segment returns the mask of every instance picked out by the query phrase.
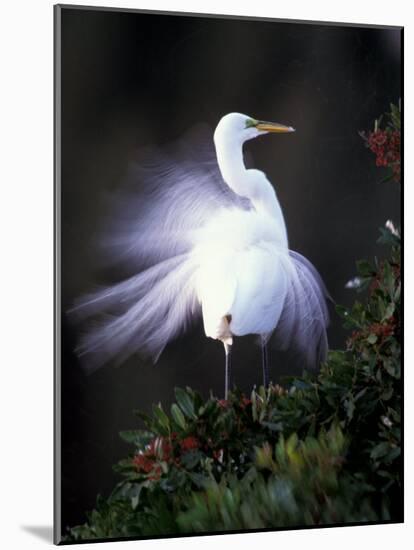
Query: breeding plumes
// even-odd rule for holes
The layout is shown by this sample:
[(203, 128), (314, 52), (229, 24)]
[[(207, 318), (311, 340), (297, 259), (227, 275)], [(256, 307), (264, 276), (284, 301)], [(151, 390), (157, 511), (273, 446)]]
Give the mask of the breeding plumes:
[(157, 360), (168, 342), (187, 330), (193, 320), (202, 317), (206, 336), (221, 341), (225, 351), (225, 396), (230, 386), (231, 353), (234, 337), (250, 334), (258, 335), (262, 346), (263, 382), (268, 385), (267, 345), (270, 337), (281, 350), (293, 347), (301, 351), (308, 366), (315, 366), (326, 357), (328, 314), (326, 304), (326, 292), (321, 278), (310, 262), (298, 253), (290, 251), (283, 214), (274, 189), (262, 171), (244, 167), (243, 142), (268, 133), (286, 134), (295, 131), (290, 126), (260, 121), (239, 113), (231, 113), (221, 119), (214, 133), (214, 142), (194, 133), (170, 149), (146, 151), (130, 169), (128, 184), (114, 203), (113, 223), (109, 225), (104, 240), (112, 259), (137, 270), (137, 274), (121, 282), (82, 297), (72, 309), (80, 316), (98, 318), (84, 335), (77, 349), (89, 368), (97, 367), (109, 360), (120, 362), (136, 352)]

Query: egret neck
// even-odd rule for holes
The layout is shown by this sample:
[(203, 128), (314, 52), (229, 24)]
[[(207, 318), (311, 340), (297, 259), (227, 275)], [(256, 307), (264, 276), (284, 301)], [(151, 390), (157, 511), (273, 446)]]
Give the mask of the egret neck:
[(255, 169), (246, 169), (243, 157), (243, 141), (234, 136), (226, 136), (216, 133), (214, 138), (218, 163), (223, 179), (228, 186), (238, 195), (249, 199), (257, 213), (262, 214), (266, 214), (275, 220), (279, 228), (283, 228), (283, 235), (279, 236), (285, 241), (286, 246), (288, 245), (286, 228), (282, 210), (273, 187), (267, 179), (264, 173)]

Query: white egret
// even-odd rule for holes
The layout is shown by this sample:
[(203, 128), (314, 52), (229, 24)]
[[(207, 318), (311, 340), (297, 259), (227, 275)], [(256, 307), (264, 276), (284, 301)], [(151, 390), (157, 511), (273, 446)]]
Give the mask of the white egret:
[(246, 168), (243, 159), (243, 143), (266, 133), (293, 133), (293, 128), (276, 123), (264, 122), (239, 113), (229, 113), (221, 119), (214, 133), (215, 152), (206, 142), (200, 147), (194, 136), (171, 151), (150, 152), (130, 170), (130, 180), (133, 190), (117, 201), (117, 224), (109, 226), (106, 243), (112, 245), (111, 254), (131, 266), (140, 266), (140, 272), (121, 282), (80, 298), (74, 309), (85, 316), (100, 315), (98, 322), (85, 333), (77, 351), (87, 359), (87, 366), (98, 366), (110, 359), (121, 361), (135, 352), (149, 355), (156, 361), (168, 342), (187, 329), (191, 321), (202, 316), (206, 336), (221, 341), (225, 352), (225, 397), (230, 385), (230, 366), (233, 338), (249, 334), (258, 334), (262, 347), (263, 381), (268, 385), (267, 343), (272, 336), (281, 350), (294, 346), (302, 352), (309, 366), (314, 366), (325, 357), (327, 348), (326, 330), (328, 319), (325, 288), (317, 271), (303, 256), (289, 250), (284, 217), (274, 189), (262, 171)]

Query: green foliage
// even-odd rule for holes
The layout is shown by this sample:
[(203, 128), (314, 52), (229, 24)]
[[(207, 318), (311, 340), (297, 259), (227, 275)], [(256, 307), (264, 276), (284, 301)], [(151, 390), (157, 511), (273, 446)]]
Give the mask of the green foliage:
[(196, 532), (307, 525), (401, 519), (401, 436), (400, 303), (401, 291), (400, 268), (400, 240), (397, 231), (386, 228), (379, 240), (390, 247), (389, 259), (371, 264), (364, 261), (358, 262), (360, 286), (357, 291), (365, 294), (364, 301), (356, 301), (351, 309), (337, 308), (351, 334), (345, 350), (332, 351), (317, 376), (305, 372), (301, 377), (290, 379), (285, 387), (274, 385), (253, 390), (249, 398), (235, 388), (226, 402), (211, 396), (206, 400), (190, 388), (175, 390), (176, 399), (169, 414), (156, 404), (150, 417), (138, 412), (147, 429), (122, 432), (120, 436), (132, 446), (131, 454), (114, 468), (123, 478), (107, 499), (98, 498), (96, 509), (89, 514), (87, 523), (69, 530), (67, 540), (82, 540), (128, 536), (150, 536)]
[[(282, 526), (326, 524), (349, 521), (369, 521), (377, 518), (365, 497), (363, 488), (349, 476), (339, 476), (347, 450), (347, 445), (342, 432), (338, 427), (333, 427), (327, 432), (322, 431), (317, 439), (309, 436), (300, 441), (295, 433), (286, 440), (281, 435), (273, 449), (267, 441), (262, 447), (257, 449), (255, 463), (241, 478), (233, 473), (225, 475), (218, 481), (211, 481), (204, 491), (192, 493), (185, 503), (177, 518), (178, 526), (181, 532), (243, 530)], [(345, 493), (353, 503), (352, 507), (347, 504), (341, 495)]]

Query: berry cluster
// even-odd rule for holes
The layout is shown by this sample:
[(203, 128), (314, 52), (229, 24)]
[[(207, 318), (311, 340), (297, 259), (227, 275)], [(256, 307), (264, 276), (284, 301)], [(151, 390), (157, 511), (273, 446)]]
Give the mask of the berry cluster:
[[(140, 452), (133, 457), (132, 462), (138, 472), (145, 475), (147, 479), (155, 481), (159, 480), (163, 472), (162, 463), (172, 464), (180, 468), (181, 458), (183, 454), (200, 449), (201, 445), (200, 441), (195, 436), (189, 436), (180, 440), (177, 432), (173, 432), (169, 438), (159, 436), (153, 439), (147, 446), (145, 450)], [(204, 446), (208, 449), (208, 445)]]
[(370, 333), (375, 335), (382, 341), (389, 337), (393, 335), (396, 327), (396, 321), (394, 316), (391, 316), (386, 323), (372, 323), (370, 327)]
[[(183, 468), (188, 460), (188, 453), (199, 453), (206, 458), (210, 457), (218, 464), (222, 463), (224, 454), (223, 445), (230, 437), (228, 431), (224, 430), (219, 432), (219, 438), (215, 441), (203, 434), (187, 435), (173, 431), (167, 436), (158, 436), (151, 440), (145, 449), (139, 451), (132, 459), (132, 464), (136, 472), (142, 475), (148, 480), (157, 481), (171, 468)], [(231, 402), (227, 400), (217, 400), (217, 405), (220, 410), (230, 411), (234, 408), (238, 413), (237, 426), (240, 433), (246, 430), (240, 417), (252, 404), (251, 400), (242, 394), (235, 400)], [(279, 386), (275, 386), (275, 392), (283, 391)]]
[(369, 132), (367, 137), (365, 137), (368, 148), (376, 155), (376, 165), (379, 167), (390, 167), (392, 170), (392, 176), (394, 181), (400, 181), (400, 173), (401, 169), (400, 162), (400, 146), (401, 138), (399, 130), (387, 129), (385, 130), (379, 129)]
[(161, 476), (162, 472), (162, 468), (159, 462), (162, 461), (169, 462), (171, 458), (172, 447), (167, 438), (160, 437), (156, 437), (147, 447), (144, 452), (141, 452), (135, 455), (133, 459), (133, 464), (138, 471), (144, 474), (150, 474), (147, 479), (154, 480), (158, 480)]
[[(362, 330), (353, 331), (350, 337), (347, 341), (347, 346), (348, 350), (354, 349), (356, 351), (364, 351), (366, 346), (367, 341), (378, 347), (382, 346), (388, 338), (394, 335), (397, 328), (396, 318), (392, 316), (382, 323), (375, 322)], [(372, 336), (376, 337), (371, 340)]]

